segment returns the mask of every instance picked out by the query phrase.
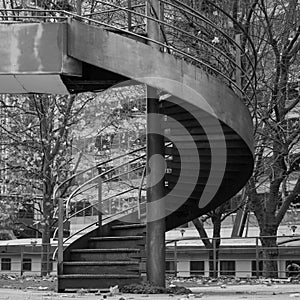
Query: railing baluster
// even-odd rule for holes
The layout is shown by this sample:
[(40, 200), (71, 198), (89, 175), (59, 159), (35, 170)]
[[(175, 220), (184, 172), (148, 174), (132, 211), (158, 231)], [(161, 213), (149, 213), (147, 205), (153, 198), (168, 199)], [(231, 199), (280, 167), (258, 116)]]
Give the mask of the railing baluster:
[(127, 0), (127, 4), (128, 12), (127, 11), (128, 17), (128, 31), (132, 31), (132, 12), (129, 10), (132, 10), (132, 2), (131, 0)]
[(63, 272), (63, 236), (64, 216), (64, 202), (63, 198), (58, 198), (58, 204), (59, 208), (58, 213), (58, 251), (57, 260), (58, 262), (57, 267), (58, 275), (62, 274)]

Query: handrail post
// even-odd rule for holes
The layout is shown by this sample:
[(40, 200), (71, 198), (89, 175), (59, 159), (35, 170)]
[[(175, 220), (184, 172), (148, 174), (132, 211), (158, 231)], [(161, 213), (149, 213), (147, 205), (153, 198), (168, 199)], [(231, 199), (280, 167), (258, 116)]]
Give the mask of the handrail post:
[[(241, 58), (241, 49), (238, 47), (236, 47), (236, 83), (239, 88), (242, 89), (242, 73), (241, 69), (242, 65)], [(240, 46), (241, 46), (241, 34), (236, 34), (235, 39), (237, 45)], [(241, 98), (242, 96), (242, 95), (240, 91), (238, 93)]]
[[(131, 31), (132, 29), (132, 13), (129, 11), (128, 12), (128, 31)], [(128, 10), (133, 10), (132, 9), (132, 2), (131, 0), (127, 0), (127, 6)]]
[(214, 277), (218, 277), (218, 270), (217, 265), (218, 267), (217, 260), (217, 254), (216, 243), (216, 239), (214, 238), (212, 239), (213, 247), (213, 269)]
[(177, 241), (175, 241), (174, 244), (174, 276), (177, 277), (178, 270), (177, 269), (177, 261), (178, 263), (177, 254)]
[(99, 176), (98, 192), (98, 225), (100, 229), (102, 226), (102, 212), (103, 208), (102, 205), (102, 178), (100, 177)]
[(256, 239), (256, 277), (259, 278), (259, 250), (258, 237), (254, 238)]
[[(148, 19), (147, 17), (147, 34), (150, 39), (160, 42), (161, 40), (160, 28), (160, 24), (154, 20)], [(146, 9), (146, 13), (149, 17), (160, 20), (161, 15), (161, 8), (160, 1), (158, 0), (149, 0), (147, 2)], [(157, 44), (149, 41), (148, 44), (158, 49), (161, 47)]]
[(81, 16), (82, 14), (82, 0), (77, 0), (76, 3), (76, 9), (77, 15)]
[(20, 259), (21, 263), (20, 270), (20, 274), (22, 277), (23, 273), (23, 266), (24, 254), (24, 250), (23, 246), (20, 246)]
[(63, 274), (63, 235), (64, 211), (64, 203), (63, 198), (58, 198), (58, 207), (59, 205), (58, 214), (58, 251), (57, 255), (58, 259), (57, 269), (58, 275)]

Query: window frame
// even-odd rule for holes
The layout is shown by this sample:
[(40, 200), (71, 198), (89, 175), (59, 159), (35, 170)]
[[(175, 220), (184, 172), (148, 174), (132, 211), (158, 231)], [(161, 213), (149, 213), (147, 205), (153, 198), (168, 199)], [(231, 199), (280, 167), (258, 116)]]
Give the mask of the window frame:
[[(201, 260), (202, 261), (198, 260), (193, 260), (191, 261), (190, 262), (190, 276), (204, 276), (205, 274), (205, 261)], [(195, 269), (191, 266), (194, 264), (198, 265)], [(199, 269), (199, 264), (201, 265)]]
[[(1, 260), (1, 271), (11, 271), (11, 265), (12, 259), (9, 257), (5, 258), (7, 257), (2, 257)], [(4, 265), (8, 265), (9, 267), (10, 268), (5, 268)], [(4, 261), (4, 260), (9, 260), (5, 262)]]

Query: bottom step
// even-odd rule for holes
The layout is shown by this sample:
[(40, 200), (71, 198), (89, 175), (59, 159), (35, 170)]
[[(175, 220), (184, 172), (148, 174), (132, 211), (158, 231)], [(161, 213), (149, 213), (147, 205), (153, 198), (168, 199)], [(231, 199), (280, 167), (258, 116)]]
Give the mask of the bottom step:
[(116, 285), (120, 287), (130, 284), (134, 283), (138, 283), (142, 281), (141, 276), (137, 275), (121, 274), (71, 274), (67, 275), (58, 275), (58, 292), (62, 292), (65, 290), (82, 289), (80, 288), (89, 289), (106, 289)]

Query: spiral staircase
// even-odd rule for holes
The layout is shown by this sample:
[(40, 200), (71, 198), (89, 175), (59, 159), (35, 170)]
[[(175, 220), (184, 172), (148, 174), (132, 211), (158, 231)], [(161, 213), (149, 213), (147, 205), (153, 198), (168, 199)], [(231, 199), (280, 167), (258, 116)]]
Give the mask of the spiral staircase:
[[(0, 40), (10, 36), (8, 47), (1, 47), (0, 87), (3, 93), (37, 92), (60, 93), (73, 93), (104, 90), (113, 86), (132, 85), (141, 83), (156, 89), (160, 105), (161, 125), (165, 139), (164, 153), (166, 161), (164, 197), (166, 231), (170, 230), (190, 221), (217, 207), (235, 195), (245, 184), (251, 175), (253, 166), (253, 151), (252, 120), (246, 105), (255, 105), (255, 49), (243, 29), (239, 27), (238, 35), (229, 25), (223, 25), (224, 18), (235, 23), (224, 7), (218, 7), (213, 2), (205, 1), (210, 9), (196, 10), (185, 1), (165, 0), (159, 2), (163, 8), (159, 15), (150, 4), (157, 1), (127, 1), (124, 6), (102, 1), (97, 1), (102, 5), (98, 12), (79, 16), (69, 12), (28, 8), (21, 10), (2, 10), (2, 23), (0, 27)], [(101, 227), (97, 221), (91, 225), (89, 230), (65, 249), (58, 276), (58, 290), (81, 288), (107, 288), (114, 285), (120, 286), (142, 280), (144, 268), (147, 214), (145, 203), (138, 203), (135, 207), (103, 219)], [(243, 35), (247, 46), (243, 49), (236, 36)], [(156, 28), (158, 40), (152, 37), (147, 28)], [(192, 21), (196, 25), (186, 28), (182, 25)], [(89, 180), (99, 179), (103, 173)], [(136, 192), (141, 189), (142, 184), (135, 188)], [(199, 26), (199, 30), (195, 34), (195, 26)], [(152, 24), (145, 29), (144, 23)], [(87, 185), (83, 184), (78, 191)]]

